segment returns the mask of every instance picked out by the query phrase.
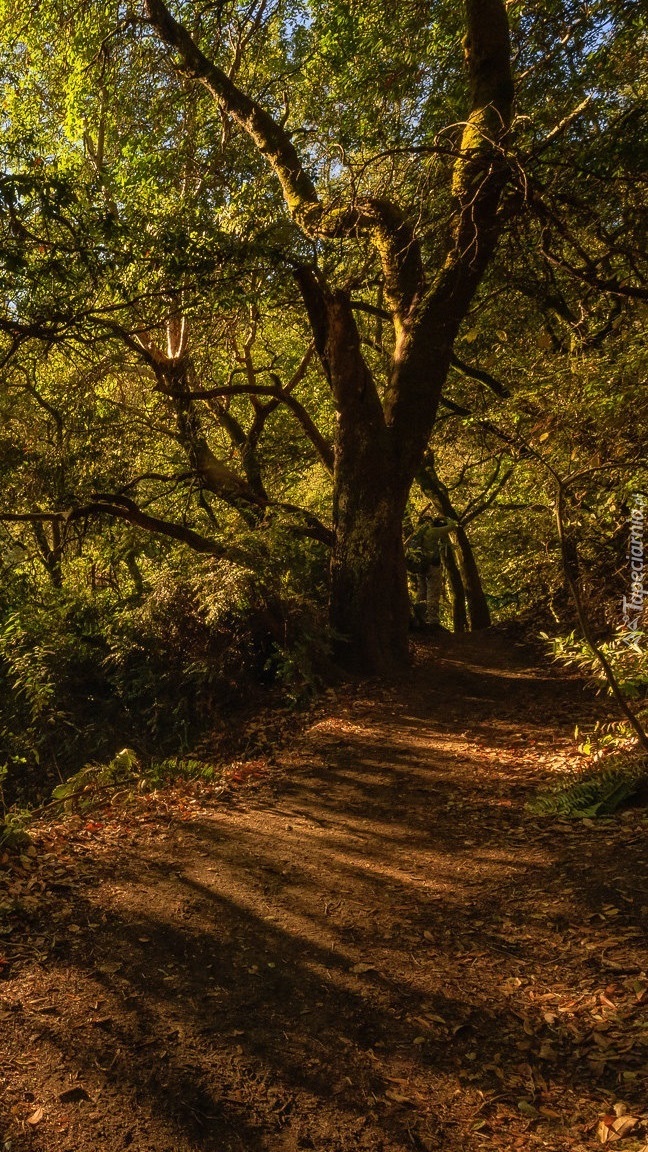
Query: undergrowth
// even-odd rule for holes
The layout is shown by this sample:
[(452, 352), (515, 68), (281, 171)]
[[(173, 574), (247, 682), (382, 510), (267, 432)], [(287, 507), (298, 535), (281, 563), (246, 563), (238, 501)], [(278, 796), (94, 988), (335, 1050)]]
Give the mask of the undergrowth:
[[(629, 802), (637, 800), (648, 784), (648, 757), (641, 751), (634, 731), (626, 720), (596, 724), (591, 732), (581, 739), (578, 727), (574, 730), (579, 752), (586, 760), (582, 770), (562, 779), (552, 787), (541, 791), (527, 802), (527, 810), (536, 815), (590, 818), (612, 815)], [(599, 644), (612, 666), (623, 694), (635, 701), (635, 713), (640, 723), (645, 726), (648, 710), (643, 702), (648, 688), (648, 654), (642, 646), (645, 633), (636, 631), (629, 637), (626, 629), (619, 628), (609, 642)], [(566, 637), (549, 638), (545, 632), (540, 634), (555, 659), (565, 666), (575, 666), (599, 691), (609, 687), (596, 657), (585, 641), (572, 632)]]
[(607, 756), (603, 763), (591, 766), (581, 773), (562, 780), (553, 787), (539, 793), (527, 802), (526, 809), (534, 815), (579, 818), (593, 818), (612, 815), (639, 794), (648, 779), (648, 758), (623, 752)]
[(84, 583), (81, 572), (62, 589), (37, 586), (16, 605), (0, 603), (0, 759), (5, 765), (5, 794), (11, 804), (43, 804), (55, 784), (86, 770), (88, 764), (107, 764), (115, 752), (115, 732), (122, 743), (133, 747), (143, 765), (190, 758), (202, 738), (231, 724), (231, 715), (257, 698), (262, 709), (270, 691), (288, 705), (301, 705), (320, 690), (328, 659), (329, 639), (322, 620), (323, 595), (318, 577), (319, 555), (291, 564), (293, 543), (280, 539), (274, 550), (256, 543), (247, 566), (210, 558), (194, 561), (188, 570), (182, 554), (173, 552), (153, 564), (142, 559), (142, 588), (128, 597), (111, 587), (95, 589)]

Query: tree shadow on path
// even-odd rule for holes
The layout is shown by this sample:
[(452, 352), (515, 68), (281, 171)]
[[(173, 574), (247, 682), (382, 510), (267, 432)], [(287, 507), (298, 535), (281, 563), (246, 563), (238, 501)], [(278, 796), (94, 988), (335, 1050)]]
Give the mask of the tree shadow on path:
[[(354, 701), (312, 728), (272, 781), (272, 796), (262, 788), (137, 838), (120, 856), (105, 850), (90, 881), (73, 896), (73, 931), (58, 929), (54, 948), (40, 972), (17, 978), (10, 1024), (42, 1069), (35, 1098), (46, 1111), (43, 1122), (13, 1147), (36, 1149), (216, 1150), (362, 1152), (477, 1148), (490, 1138), (498, 1149), (543, 1146), (573, 1152), (621, 1079), (628, 1100), (643, 1089), (640, 1044), (626, 1044), (637, 992), (626, 988), (642, 969), (640, 951), (646, 911), (635, 898), (648, 861), (632, 820), (596, 833), (582, 826), (546, 826), (526, 817), (521, 800), (542, 772), (530, 743), (565, 737), (580, 687), (486, 652), (454, 648), (366, 701)], [(79, 1085), (89, 1098), (66, 1104), (60, 1094)], [(632, 882), (619, 866), (620, 845), (632, 863)], [(48, 1012), (24, 993), (38, 984)], [(51, 914), (65, 918), (67, 897)], [(527, 744), (515, 744), (522, 725)]]

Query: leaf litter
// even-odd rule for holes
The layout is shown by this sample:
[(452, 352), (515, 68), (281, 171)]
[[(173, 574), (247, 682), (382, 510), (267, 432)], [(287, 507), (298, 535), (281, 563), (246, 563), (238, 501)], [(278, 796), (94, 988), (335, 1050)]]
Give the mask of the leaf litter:
[(227, 773), (227, 786), (191, 782), (60, 818), (42, 817), (25, 852), (0, 855), (0, 1025), (4, 1042), (0, 1081), (0, 1135), (13, 1152), (175, 1149), (300, 1149), (402, 1152), (409, 1148), (577, 1151), (611, 1143), (628, 1152), (648, 1152), (648, 985), (645, 937), (648, 909), (640, 896), (648, 866), (645, 816), (639, 811), (612, 822), (536, 821), (523, 811), (526, 794), (551, 770), (551, 747), (563, 761), (576, 695), (570, 682), (529, 668), (514, 654), (465, 638), (456, 651), (420, 651), (416, 668), (405, 681), (327, 703), (305, 732)]

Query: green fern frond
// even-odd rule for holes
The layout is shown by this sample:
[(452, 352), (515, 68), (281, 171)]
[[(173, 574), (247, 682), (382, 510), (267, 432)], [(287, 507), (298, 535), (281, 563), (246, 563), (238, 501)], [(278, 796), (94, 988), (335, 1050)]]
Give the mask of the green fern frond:
[(614, 762), (572, 783), (563, 783), (556, 788), (539, 793), (527, 802), (526, 809), (534, 815), (580, 818), (590, 818), (612, 815), (637, 793), (641, 785), (648, 777), (648, 763), (645, 758), (631, 758), (627, 756), (610, 757)]
[(123, 748), (108, 764), (100, 765), (87, 764), (81, 770), (53, 789), (52, 795), (53, 801), (59, 801), (66, 808), (78, 807), (83, 808), (90, 806), (94, 803), (96, 793), (112, 785), (116, 786), (131, 779), (137, 767), (137, 756), (130, 748)]

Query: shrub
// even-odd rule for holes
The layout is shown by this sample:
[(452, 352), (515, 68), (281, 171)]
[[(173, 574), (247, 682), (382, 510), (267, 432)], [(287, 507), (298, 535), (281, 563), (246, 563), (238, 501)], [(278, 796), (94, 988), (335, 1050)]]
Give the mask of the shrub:
[(272, 686), (293, 702), (316, 689), (328, 647), (313, 589), (321, 562), (316, 550), (298, 558), (292, 541), (278, 529), (243, 543), (249, 554), (249, 563), (188, 557), (185, 552), (171, 550), (164, 560), (145, 559), (142, 593), (124, 600), (117, 588), (84, 588), (81, 580), (74, 591), (46, 588), (6, 610), (0, 621), (0, 740), (8, 770), (6, 786), (11, 800), (45, 796), (53, 784), (92, 762), (107, 763), (121, 745), (132, 745), (143, 759), (187, 754), (200, 734), (249, 697), (250, 689)]

